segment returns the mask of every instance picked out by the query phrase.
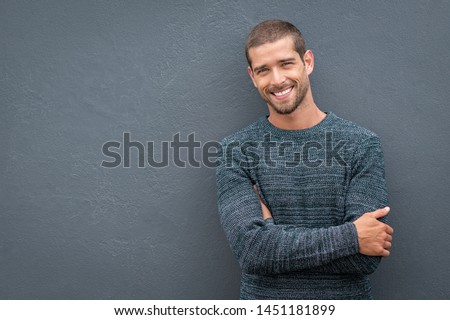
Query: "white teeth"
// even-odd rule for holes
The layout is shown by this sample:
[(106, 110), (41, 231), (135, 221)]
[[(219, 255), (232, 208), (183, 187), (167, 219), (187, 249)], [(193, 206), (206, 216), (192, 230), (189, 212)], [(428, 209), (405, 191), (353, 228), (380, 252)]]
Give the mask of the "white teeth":
[(273, 94), (276, 96), (281, 96), (286, 94), (290, 92), (292, 88), (289, 88), (285, 90), (280, 92), (274, 92)]

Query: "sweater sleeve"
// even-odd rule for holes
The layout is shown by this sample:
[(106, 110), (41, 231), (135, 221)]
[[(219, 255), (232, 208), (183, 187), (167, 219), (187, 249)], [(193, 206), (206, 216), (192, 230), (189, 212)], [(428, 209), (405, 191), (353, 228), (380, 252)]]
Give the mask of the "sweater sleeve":
[(292, 226), (287, 227), (274, 224), (272, 219), (262, 220), (260, 204), (252, 189), (252, 181), (245, 167), (241, 152), (228, 152), (226, 143), (222, 141), (222, 146), (219, 150), (216, 172), (219, 213), (222, 225), (231, 248), (243, 271), (252, 274), (275, 274), (314, 268), (326, 265), (335, 260), (357, 254), (359, 250), (356, 228), (354, 224), (349, 221), (337, 226), (325, 228), (309, 229)]
[[(384, 160), (383, 153), (380, 141), (376, 135), (359, 144), (355, 150), (352, 165), (350, 181), (346, 195), (345, 206), (345, 216), (344, 223), (356, 221), (362, 215), (367, 212), (371, 212), (384, 207), (388, 204), (387, 191), (384, 170)], [(355, 254), (337, 259), (326, 265), (319, 267), (316, 271), (320, 271), (326, 273), (345, 273), (370, 274), (374, 272), (381, 261), (381, 257), (368, 256), (357, 253)], [(381, 221), (385, 222), (387, 221), (384, 217)]]

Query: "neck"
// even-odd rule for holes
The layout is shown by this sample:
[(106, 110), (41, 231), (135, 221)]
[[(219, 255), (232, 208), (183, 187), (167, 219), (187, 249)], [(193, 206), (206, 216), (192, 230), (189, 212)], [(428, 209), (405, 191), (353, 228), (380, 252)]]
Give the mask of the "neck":
[(301, 130), (309, 128), (314, 126), (321, 122), (325, 118), (326, 114), (320, 110), (314, 102), (306, 105), (300, 105), (295, 111), (290, 114), (286, 115), (279, 114), (270, 107), (269, 108), (269, 117), (268, 119), (271, 124), (278, 128), (286, 130)]

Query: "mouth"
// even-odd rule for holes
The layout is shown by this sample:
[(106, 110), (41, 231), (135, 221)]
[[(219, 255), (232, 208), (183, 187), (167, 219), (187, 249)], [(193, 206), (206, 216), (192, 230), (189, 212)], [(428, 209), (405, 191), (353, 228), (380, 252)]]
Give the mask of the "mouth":
[(288, 97), (291, 92), (293, 88), (293, 85), (292, 87), (286, 88), (276, 91), (271, 91), (270, 93), (278, 99), (283, 99), (287, 97)]

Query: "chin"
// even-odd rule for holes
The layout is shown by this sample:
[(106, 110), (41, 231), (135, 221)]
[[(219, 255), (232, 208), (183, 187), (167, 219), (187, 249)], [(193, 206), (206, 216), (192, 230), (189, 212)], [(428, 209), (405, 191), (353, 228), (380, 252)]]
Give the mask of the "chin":
[(292, 113), (297, 110), (300, 104), (297, 104), (293, 106), (292, 105), (284, 106), (278, 106), (272, 102), (270, 101), (268, 101), (268, 103), (271, 107), (277, 114), (284, 115), (288, 115)]
[(275, 112), (281, 115), (288, 115), (292, 114), (296, 109), (297, 111), (297, 107), (293, 108), (287, 109), (285, 109), (274, 108)]

